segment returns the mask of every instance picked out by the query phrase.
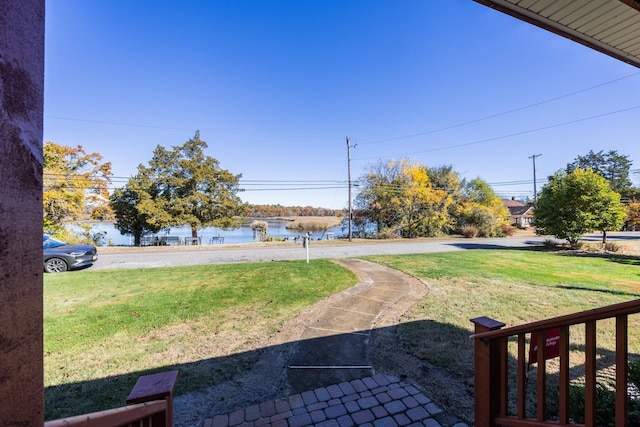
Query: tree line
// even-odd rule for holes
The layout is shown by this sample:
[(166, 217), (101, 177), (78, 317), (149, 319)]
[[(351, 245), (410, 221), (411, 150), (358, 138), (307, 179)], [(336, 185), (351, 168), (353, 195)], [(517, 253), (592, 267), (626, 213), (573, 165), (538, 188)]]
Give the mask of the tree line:
[(330, 209), (308, 206), (284, 206), (279, 204), (271, 205), (249, 204), (247, 206), (246, 215), (251, 218), (274, 218), (281, 217), (304, 216), (318, 216), (322, 217), (329, 216), (335, 216), (340, 217), (344, 215), (344, 210)]
[[(48, 142), (44, 146), (43, 196), (44, 231), (63, 236), (69, 223), (83, 226), (82, 218), (114, 222), (115, 227), (124, 234), (132, 234), (137, 245), (142, 237), (175, 226), (190, 226), (193, 238), (203, 227), (235, 228), (246, 217), (260, 218), (294, 216), (342, 216), (345, 211), (310, 207), (289, 207), (278, 205), (250, 205), (241, 200), (240, 175), (221, 168), (219, 160), (205, 154), (208, 147), (197, 130), (193, 137), (183, 144), (169, 148), (157, 145), (147, 165), (141, 164), (123, 187), (111, 192), (111, 164), (96, 153), (86, 153), (82, 146), (68, 147)], [(376, 162), (358, 180), (358, 193), (354, 200), (353, 223), (378, 238), (435, 236), (458, 233), (467, 236), (503, 236), (514, 230), (508, 219), (508, 211), (501, 199), (482, 178), (462, 179), (452, 166), (429, 167), (418, 162), (401, 159)], [(535, 207), (534, 224), (538, 233), (565, 239), (573, 246), (582, 234), (596, 230), (603, 231), (605, 240), (607, 231), (640, 227), (640, 190), (632, 186), (630, 176), (631, 160), (615, 151), (590, 151), (551, 176), (538, 195)], [(91, 238), (89, 225), (84, 224), (85, 237)]]

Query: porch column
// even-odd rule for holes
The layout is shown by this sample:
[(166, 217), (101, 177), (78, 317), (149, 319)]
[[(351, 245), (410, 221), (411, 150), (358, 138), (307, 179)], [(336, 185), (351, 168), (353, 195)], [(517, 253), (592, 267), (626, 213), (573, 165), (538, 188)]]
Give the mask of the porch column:
[(42, 231), (42, 153), (44, 62), (44, 0), (1, 0), (0, 5), (0, 426), (34, 427), (43, 425), (44, 409), (43, 397), (42, 294), (42, 251), (40, 242)]

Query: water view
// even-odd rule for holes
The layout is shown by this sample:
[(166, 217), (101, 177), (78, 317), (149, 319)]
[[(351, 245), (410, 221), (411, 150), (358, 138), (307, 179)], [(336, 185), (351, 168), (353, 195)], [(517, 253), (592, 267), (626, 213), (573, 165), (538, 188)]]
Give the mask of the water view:
[[(199, 240), (198, 244), (230, 244), (249, 243), (258, 241), (258, 237), (248, 223), (238, 228), (225, 230), (214, 227), (201, 228), (198, 233)], [(105, 236), (102, 245), (123, 246), (133, 246), (134, 240), (132, 235), (122, 235), (110, 222), (92, 224), (92, 233), (101, 233)], [(304, 233), (298, 230), (290, 230), (286, 228), (289, 221), (269, 219), (260, 219), (268, 223), (267, 237), (287, 239), (291, 240), (301, 237)], [(171, 242), (178, 241), (183, 244), (191, 238), (191, 229), (187, 226), (174, 227), (165, 232), (164, 231), (152, 236), (148, 236)], [(346, 222), (345, 224), (331, 228), (325, 232), (312, 232), (310, 237), (314, 240), (324, 240), (345, 237), (348, 232)]]

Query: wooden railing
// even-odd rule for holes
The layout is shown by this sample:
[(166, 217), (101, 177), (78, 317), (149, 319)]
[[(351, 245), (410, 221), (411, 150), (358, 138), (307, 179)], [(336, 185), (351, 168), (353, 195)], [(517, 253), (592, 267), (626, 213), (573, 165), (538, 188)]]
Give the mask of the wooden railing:
[[(595, 426), (596, 412), (596, 321), (614, 318), (616, 342), (615, 357), (615, 426), (627, 426), (628, 328), (628, 315), (640, 312), (640, 299), (504, 329), (505, 324), (486, 317), (471, 319), (475, 325), (474, 344), (475, 427), (501, 426), (528, 427), (556, 425), (569, 425), (569, 326), (585, 324), (585, 403), (584, 426), (590, 427)], [(559, 327), (558, 419), (546, 420), (546, 340), (545, 331)], [(536, 418), (526, 417), (526, 377), (527, 369), (526, 334), (534, 334), (539, 344), (536, 359), (537, 364), (536, 391)], [(515, 415), (509, 413), (508, 337), (517, 337), (517, 375)]]
[(45, 427), (105, 427), (132, 426), (143, 427), (173, 427), (173, 390), (178, 371), (171, 371), (162, 373), (149, 375), (140, 377), (127, 399), (128, 406), (62, 419), (45, 422)]

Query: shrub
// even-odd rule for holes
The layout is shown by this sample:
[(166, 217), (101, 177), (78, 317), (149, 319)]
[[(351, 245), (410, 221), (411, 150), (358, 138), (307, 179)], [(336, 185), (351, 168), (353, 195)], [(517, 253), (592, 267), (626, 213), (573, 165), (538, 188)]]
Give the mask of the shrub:
[(502, 223), (504, 224), (501, 224), (501, 233), (505, 236), (512, 236), (516, 231), (516, 227), (506, 223)]
[[(629, 362), (628, 369), (628, 381), (634, 385), (637, 391), (640, 391), (640, 359), (633, 361)], [(640, 425), (640, 401), (637, 397), (629, 407), (629, 425)]]
[[(595, 425), (601, 426), (614, 427), (615, 423), (615, 392), (606, 388), (601, 384), (596, 384), (596, 420)], [(569, 395), (569, 416), (575, 423), (584, 424), (585, 402), (585, 386), (570, 386)]]
[[(610, 389), (599, 383), (596, 386), (596, 420), (595, 425), (610, 427), (615, 427), (615, 391)], [(585, 386), (571, 385), (569, 392), (569, 415), (573, 422), (580, 424), (584, 423), (585, 401)], [(628, 425), (633, 426), (640, 425), (640, 400), (629, 398), (628, 399)], [(635, 363), (636, 372), (640, 375), (640, 363)], [(631, 368), (632, 362), (629, 365), (629, 380), (633, 382), (631, 379)]]
[(634, 360), (636, 361), (629, 362), (628, 369), (628, 380), (632, 383), (640, 390), (640, 360)]
[(379, 229), (377, 237), (380, 239), (396, 239), (400, 238), (400, 236), (396, 228), (390, 227), (384, 227), (384, 228)]
[(622, 250), (622, 246), (619, 244), (615, 242), (606, 242), (604, 246), (604, 250), (608, 252), (614, 252), (614, 253), (618, 252)]
[(557, 248), (557, 242), (553, 239), (545, 239), (543, 243), (545, 248), (545, 249), (552, 250)]
[(582, 250), (588, 252), (601, 252), (603, 247), (601, 243), (583, 243), (581, 247)]
[(467, 238), (473, 238), (478, 236), (480, 232), (479, 228), (477, 226), (473, 225), (466, 225), (462, 227), (461, 232), (462, 235)]

